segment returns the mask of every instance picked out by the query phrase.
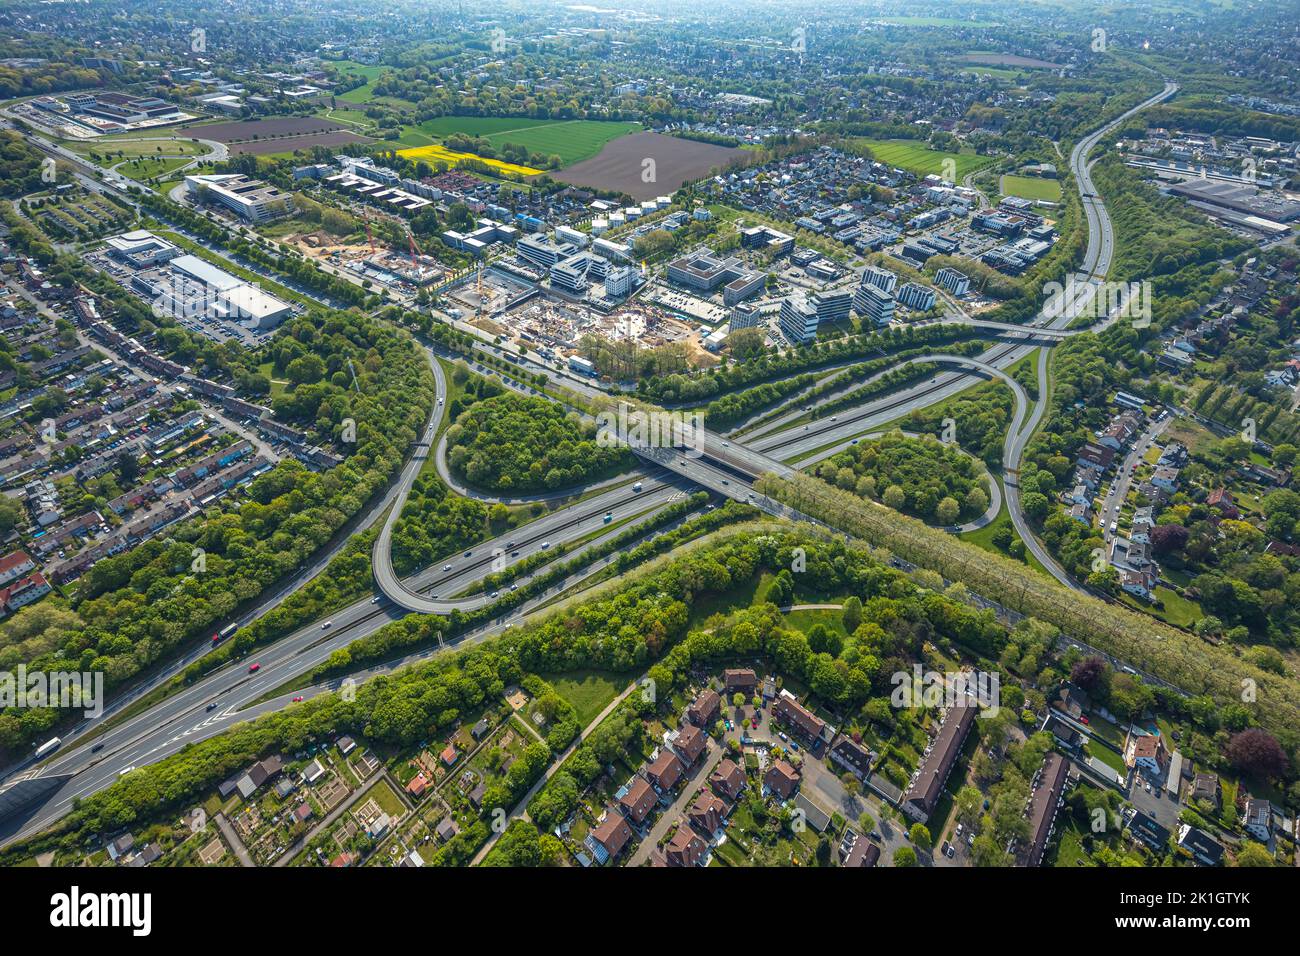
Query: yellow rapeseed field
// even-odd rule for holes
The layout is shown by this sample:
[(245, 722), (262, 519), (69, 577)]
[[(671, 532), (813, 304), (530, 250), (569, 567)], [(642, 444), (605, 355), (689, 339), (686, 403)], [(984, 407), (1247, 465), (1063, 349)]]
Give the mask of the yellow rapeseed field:
[(484, 158), (471, 153), (453, 151), (437, 144), (398, 150), (398, 156), (415, 161), (437, 161), (455, 165), (466, 160), (476, 160), (501, 171), (523, 176), (530, 176), (540, 174), (542, 170), (492, 159)]

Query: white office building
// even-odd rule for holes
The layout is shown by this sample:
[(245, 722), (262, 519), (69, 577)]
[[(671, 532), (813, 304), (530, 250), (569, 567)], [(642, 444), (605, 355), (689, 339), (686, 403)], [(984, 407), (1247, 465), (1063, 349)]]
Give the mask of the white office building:
[(879, 326), (888, 325), (893, 319), (895, 307), (894, 296), (874, 285), (863, 283), (856, 289), (853, 299), (853, 310), (861, 317), (869, 319)]
[(939, 270), (936, 275), (936, 282), (955, 296), (963, 296), (969, 291), (970, 281), (966, 275), (950, 267), (946, 267)]
[(782, 332), (791, 343), (796, 345), (805, 344), (815, 339), (819, 322), (818, 310), (805, 297), (797, 294), (783, 301), (779, 317), (779, 324)]
[(897, 275), (889, 271), (872, 266), (868, 266), (863, 273), (861, 280), (862, 284), (876, 287), (887, 293), (893, 293), (897, 285)]
[(935, 295), (934, 291), (914, 283), (906, 283), (899, 290), (897, 298), (900, 303), (911, 309), (922, 312), (929, 311), (935, 304)]

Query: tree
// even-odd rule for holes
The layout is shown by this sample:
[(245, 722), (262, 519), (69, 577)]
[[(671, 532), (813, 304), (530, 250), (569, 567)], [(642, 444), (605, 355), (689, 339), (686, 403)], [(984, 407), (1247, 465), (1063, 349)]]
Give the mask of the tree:
[(896, 510), (901, 510), (906, 502), (906, 495), (903, 489), (897, 485), (890, 485), (885, 490), (881, 499), (885, 505)]
[(1103, 690), (1106, 686), (1109, 670), (1104, 660), (1098, 656), (1090, 656), (1079, 661), (1072, 667), (1069, 680), (1090, 694)]
[(1259, 779), (1271, 780), (1279, 778), (1286, 772), (1289, 762), (1285, 751), (1273, 736), (1261, 728), (1247, 728), (1231, 737), (1225, 749), (1225, 755), (1233, 767), (1241, 772)]
[(1186, 547), (1190, 534), (1188, 529), (1179, 524), (1161, 524), (1151, 529), (1151, 542), (1152, 550), (1158, 554), (1168, 554), (1180, 552)]
[(935, 517), (941, 525), (952, 525), (956, 520), (960, 512), (960, 506), (956, 499), (950, 496), (946, 496), (939, 501), (935, 508)]
[(1275, 861), (1266, 848), (1258, 843), (1248, 842), (1237, 852), (1234, 864), (1237, 867), (1271, 867), (1275, 865)]
[(904, 846), (897, 849), (893, 856), (893, 862), (895, 867), (915, 867), (919, 864), (916, 852), (911, 846)]
[(929, 829), (923, 824), (918, 822), (912, 825), (909, 835), (912, 842), (916, 847), (922, 851), (927, 851), (931, 849), (932, 845), (932, 839)]
[(862, 601), (856, 596), (850, 596), (844, 601), (842, 609), (842, 623), (847, 633), (853, 634), (861, 623), (862, 617)]

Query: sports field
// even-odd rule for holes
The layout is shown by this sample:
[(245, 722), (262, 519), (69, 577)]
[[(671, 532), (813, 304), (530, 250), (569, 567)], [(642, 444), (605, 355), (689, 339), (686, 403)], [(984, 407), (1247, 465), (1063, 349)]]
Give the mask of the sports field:
[(466, 160), (476, 160), (498, 170), (522, 176), (538, 175), (542, 170), (491, 159), (482, 158), (474, 154), (449, 150), (436, 144), (399, 150), (398, 155), (413, 161), (424, 160), (430, 162), (439, 162), (455, 166)]
[(1058, 180), (1035, 177), (1029, 177), (1004, 174), (1001, 178), (1000, 190), (1003, 195), (1012, 196), (1033, 200), (1056, 202), (1060, 200), (1062, 191)]
[(564, 167), (595, 157), (608, 142), (640, 129), (640, 124), (633, 122), (582, 120), (560, 120), (500, 117), (438, 117), (404, 131), (403, 142), (422, 134), (435, 139), (443, 139), (456, 133), (485, 138), (494, 145), (514, 144), (546, 156), (558, 155)]
[[(991, 163), (993, 159), (971, 153), (952, 153), (930, 149), (920, 142), (907, 140), (860, 140), (870, 148), (877, 161), (900, 168), (921, 176), (933, 174), (942, 176), (950, 172), (958, 182), (968, 174)], [(955, 165), (955, 173), (952, 166), (945, 170), (945, 160), (951, 160)]]

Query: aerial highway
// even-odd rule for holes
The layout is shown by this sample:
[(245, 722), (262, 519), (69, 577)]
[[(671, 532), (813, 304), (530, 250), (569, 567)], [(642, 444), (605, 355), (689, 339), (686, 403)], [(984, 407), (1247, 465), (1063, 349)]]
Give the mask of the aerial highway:
[[(629, 479), (472, 549), (463, 556), (436, 563), (402, 581), (391, 568), (391, 535), (402, 506), (435, 441), (447, 388), (440, 369), (435, 370), (437, 391), (429, 420), (397, 482), (365, 512), (365, 527), (386, 510), (388, 514), (375, 548), (375, 572), (381, 595), (337, 611), (329, 621), (312, 623), (253, 655), (259, 672), (249, 672), (250, 659), (233, 662), (96, 737), (94, 744), (61, 751), (37, 770), (42, 774), (76, 774), (43, 807), (4, 836), (8, 839), (37, 832), (67, 812), (74, 799), (98, 791), (132, 770), (256, 715), (288, 705), (287, 695), (253, 704), (269, 692), (318, 666), (335, 651), (414, 610), (438, 615), (491, 604), (492, 597), (475, 588), (485, 575), (499, 569), (500, 557), (525, 557), (552, 542), (588, 537), (586, 547), (594, 547), (604, 536), (589, 537), (606, 524), (605, 517), (645, 519), (695, 485), (754, 505), (771, 514), (794, 519), (804, 516), (753, 491), (753, 481), (764, 472), (793, 473), (789, 461), (848, 442), (886, 421), (957, 394), (969, 385), (968, 372), (947, 372), (839, 416), (817, 420), (801, 429), (776, 430), (744, 443), (709, 432), (702, 457), (687, 459), (674, 449), (633, 449), (659, 468), (644, 476), (638, 493)], [(1088, 279), (1075, 287), (1070, 301), (1051, 303), (1017, 340), (1014, 330), (997, 330), (1012, 337), (973, 359), (935, 354), (915, 360), (963, 364), (975, 372), (1008, 381), (1017, 397), (1016, 415), (1007, 437), (1004, 464), (1012, 473), (1042, 414), (1046, 395), (1045, 350), (1040, 351), (1040, 397), (1031, 413), (1023, 391), (1004, 370), (1038, 348), (1033, 329), (1063, 330), (1091, 307), (1091, 298), (1108, 270), (1113, 253), (1113, 234), (1103, 201), (1097, 198), (1088, 171), (1089, 154), (1100, 138), (1136, 111), (1171, 97), (1178, 87), (1168, 83), (1165, 90), (1077, 143), (1071, 154), (1070, 165), (1083, 196), (1090, 241), (1081, 272)], [(459, 644), (495, 634), (600, 568), (598, 564), (554, 584), (545, 594), (526, 602), (490, 624), (460, 637)], [(331, 551), (277, 591), (276, 601), (302, 584), (328, 562)], [(525, 368), (536, 368), (570, 388), (569, 377), (525, 355)], [(204, 648), (150, 680), (153, 686), (205, 652)], [(1019, 511), (1012, 481), (1005, 490), (1014, 521)], [(435, 646), (401, 659), (406, 662), (438, 652)], [(114, 704), (113, 713), (134, 697), (125, 696)], [(273, 605), (260, 605), (248, 619)], [(331, 685), (299, 693), (325, 692)]]

